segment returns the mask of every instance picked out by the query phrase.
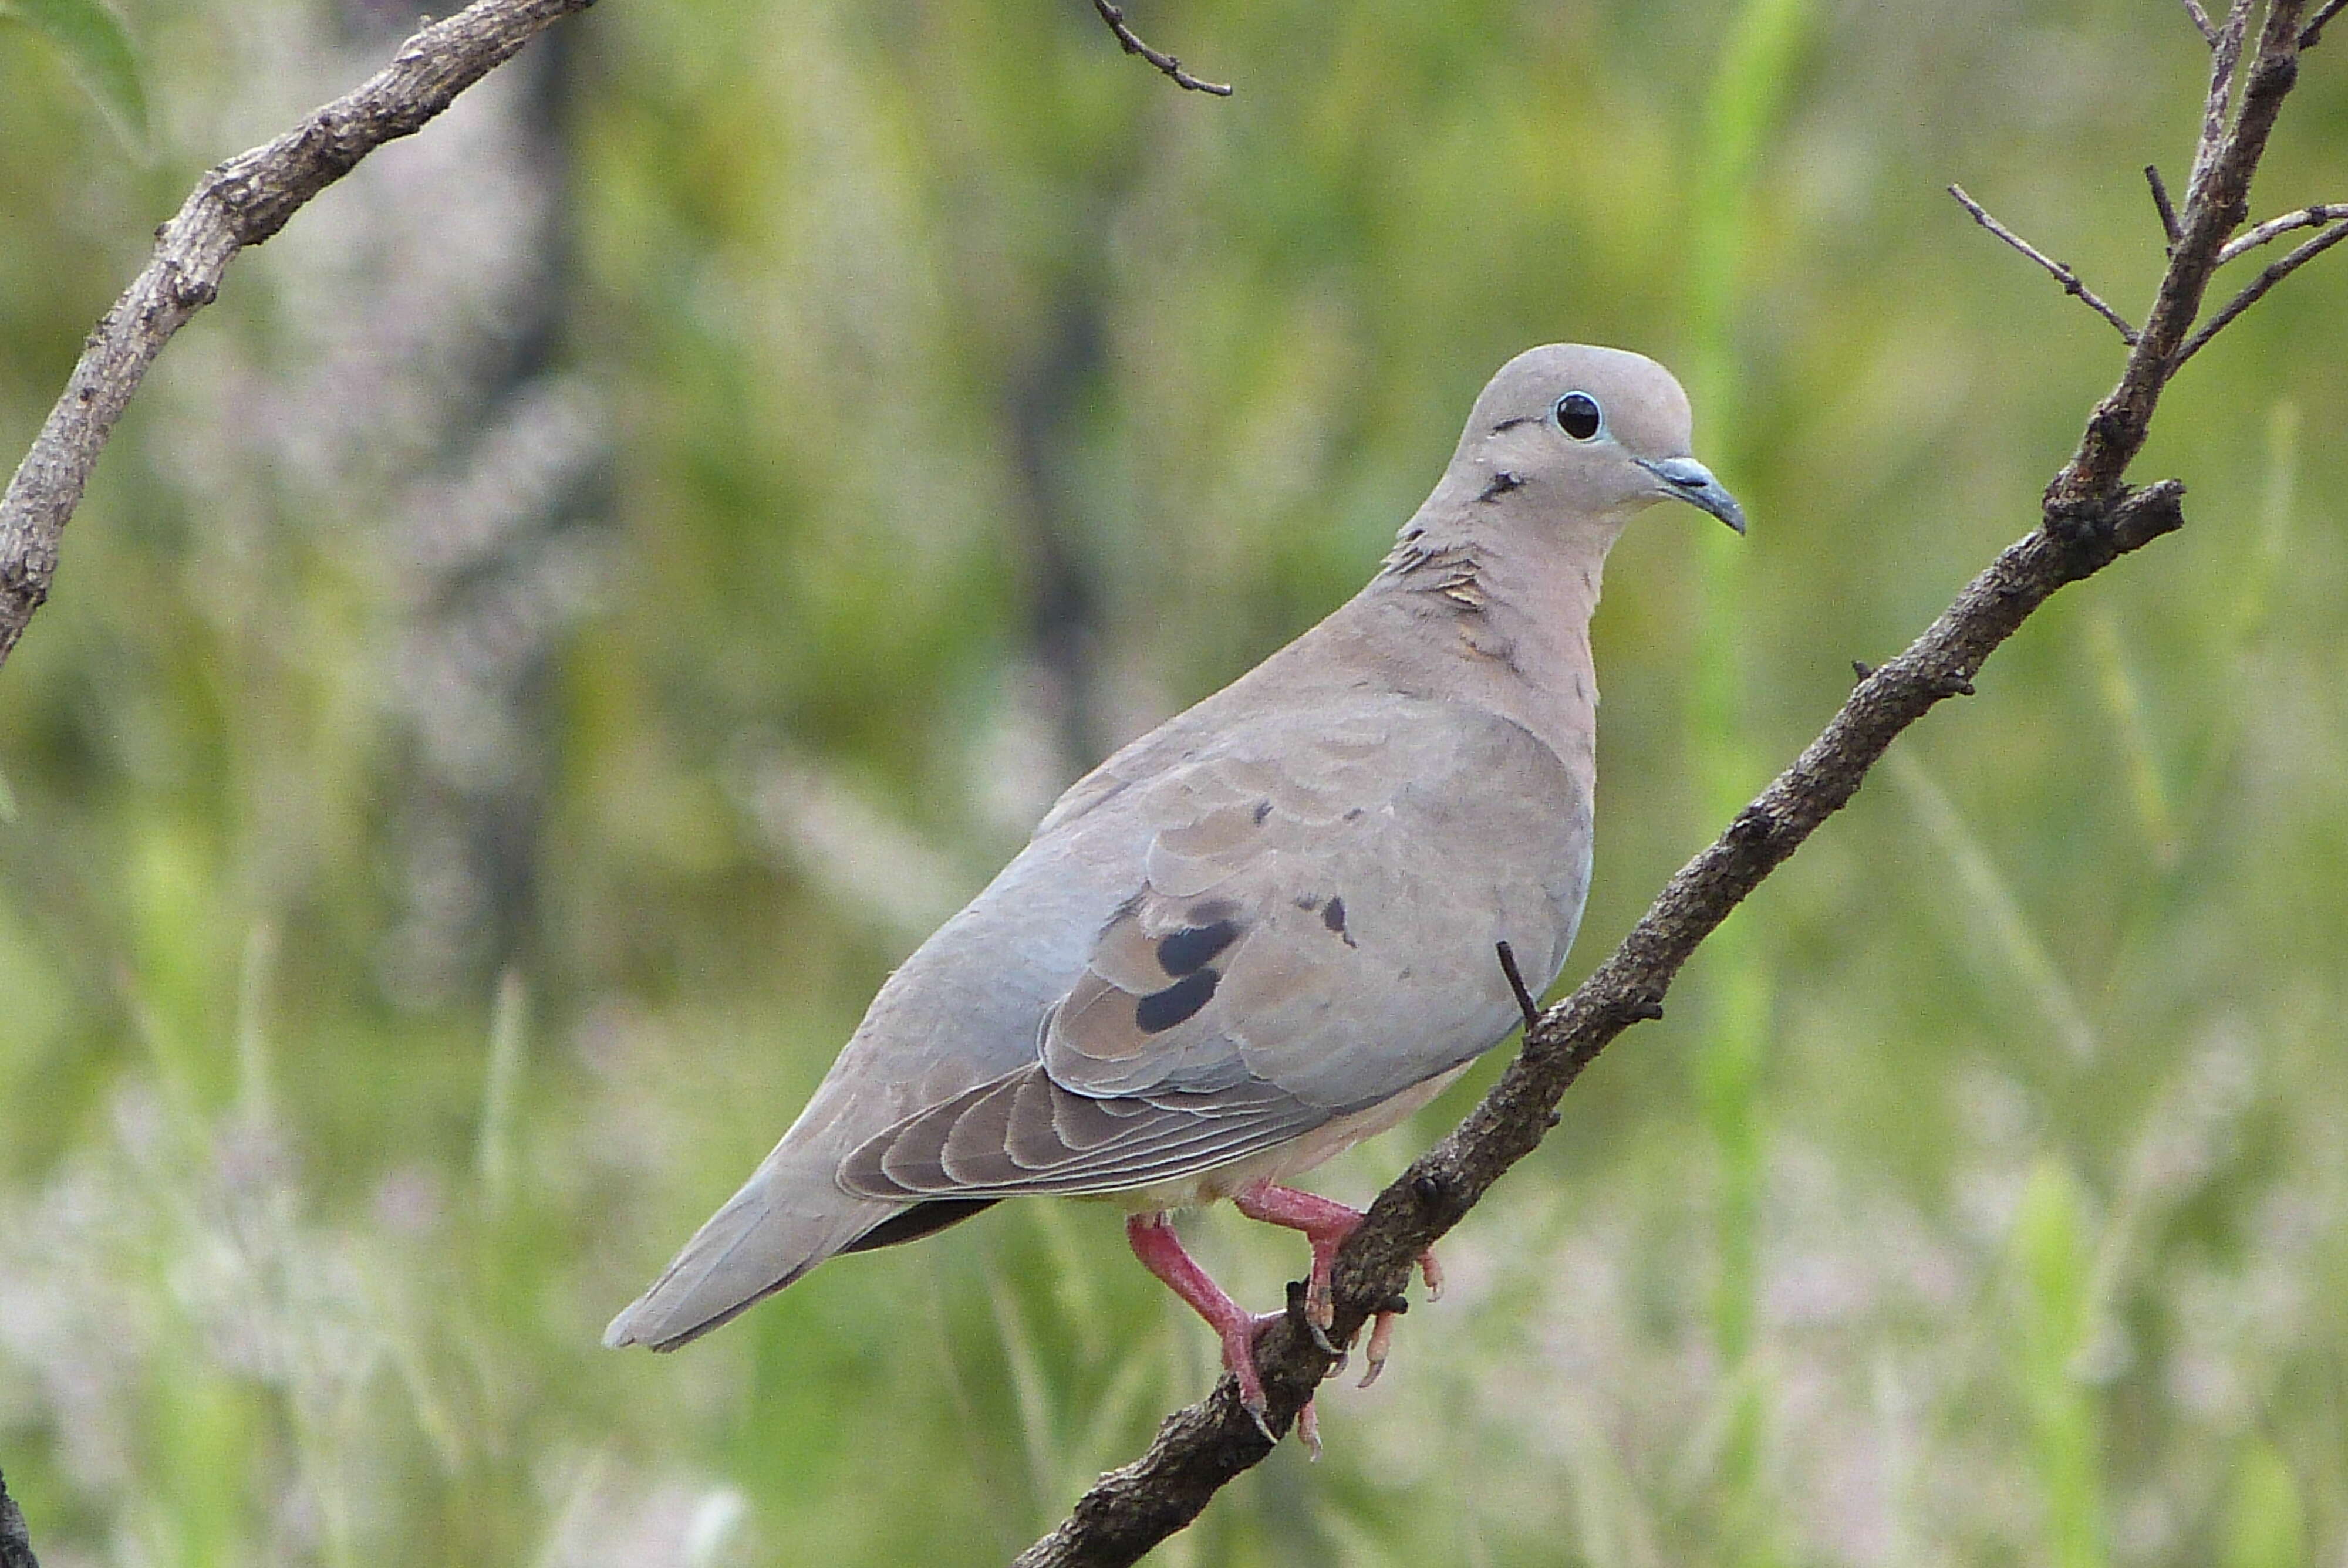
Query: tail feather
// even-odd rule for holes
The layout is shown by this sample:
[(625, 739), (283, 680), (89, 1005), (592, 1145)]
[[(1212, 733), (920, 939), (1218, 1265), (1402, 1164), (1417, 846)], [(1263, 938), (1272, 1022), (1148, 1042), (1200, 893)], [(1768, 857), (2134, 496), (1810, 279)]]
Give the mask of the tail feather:
[(723, 1324), (887, 1221), (902, 1205), (851, 1198), (829, 1183), (796, 1182), (784, 1173), (763, 1168), (700, 1228), (654, 1283), (607, 1327), (602, 1342), (613, 1348), (641, 1343), (657, 1351), (671, 1350)]

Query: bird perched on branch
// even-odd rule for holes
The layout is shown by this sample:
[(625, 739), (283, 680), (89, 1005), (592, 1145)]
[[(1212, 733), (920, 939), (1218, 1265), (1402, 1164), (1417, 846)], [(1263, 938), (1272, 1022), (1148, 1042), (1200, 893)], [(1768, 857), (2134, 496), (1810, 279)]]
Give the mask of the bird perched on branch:
[[(1606, 552), (1632, 517), (1659, 499), (1686, 500), (1743, 532), (1740, 507), (1690, 451), (1690, 405), (1671, 374), (1638, 354), (1550, 344), (1511, 359), (1479, 395), (1447, 469), (1366, 589), (1233, 684), (1123, 748), (1062, 795), (1018, 856), (891, 975), (808, 1104), (767, 1159), (606, 1333), (606, 1344), (675, 1348), (837, 1255), (919, 1238), (1013, 1196), (1106, 1197), (1125, 1204), (1133, 1252), (1215, 1328), (1244, 1404), (1263, 1419), (1252, 1341), (1267, 1321), (1240, 1308), (1183, 1250), (1169, 1214), (1228, 1197), (1247, 1215), (1303, 1232), (1312, 1245), (1307, 1320), (1330, 1324), (1330, 1263), (1358, 1212), (1282, 1184), (1423, 1106), (1520, 1020), (1520, 1003), (1495, 951), (1504, 942), (1541, 988), (1560, 972), (1581, 913), (1591, 864), (1597, 696), (1588, 633)], [(1375, 1376), (1392, 1316), (1378, 1316), (1367, 1356)]]

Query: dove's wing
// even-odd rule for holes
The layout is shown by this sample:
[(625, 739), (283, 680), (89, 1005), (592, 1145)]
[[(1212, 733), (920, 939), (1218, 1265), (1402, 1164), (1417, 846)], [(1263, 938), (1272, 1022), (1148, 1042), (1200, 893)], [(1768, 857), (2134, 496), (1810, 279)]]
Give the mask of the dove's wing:
[(1090, 944), (1080, 973), (1041, 1018), (1036, 1058), (877, 1130), (847, 1157), (839, 1182), (850, 1195), (901, 1202), (1128, 1190), (1191, 1176), (1274, 1148), (1339, 1116), (1379, 1103), (1479, 1053), (1506, 1034), (1519, 1014), (1493, 948), (1504, 939), (1544, 981), (1563, 963), (1589, 871), (1589, 799), (1553, 753), (1516, 724), (1465, 704), (1385, 693), (1309, 711), (1270, 713), (1220, 734), (1208, 749), (1074, 815), (1035, 847), (1100, 835), (1140, 846), (1129, 890)]

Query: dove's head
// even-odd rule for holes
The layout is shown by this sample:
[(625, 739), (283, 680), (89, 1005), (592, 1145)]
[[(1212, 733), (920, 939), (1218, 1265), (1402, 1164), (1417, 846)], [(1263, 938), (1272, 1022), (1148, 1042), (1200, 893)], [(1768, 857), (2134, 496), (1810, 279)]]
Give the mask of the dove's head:
[(1467, 504), (1501, 504), (1513, 512), (1590, 519), (1612, 534), (1633, 513), (1661, 499), (1680, 499), (1710, 513), (1741, 534), (1746, 525), (1740, 505), (1691, 451), (1691, 409), (1684, 390), (1663, 366), (1634, 352), (1578, 344), (1550, 344), (1525, 351), (1502, 367), (1479, 395), (1452, 464), (1450, 478), (1467, 491)]

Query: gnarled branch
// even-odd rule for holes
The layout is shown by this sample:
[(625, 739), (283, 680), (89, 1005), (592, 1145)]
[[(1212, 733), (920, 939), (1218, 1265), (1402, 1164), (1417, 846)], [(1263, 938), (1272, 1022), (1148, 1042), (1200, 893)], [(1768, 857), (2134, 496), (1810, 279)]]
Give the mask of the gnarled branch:
[[(1869, 670), (1822, 733), (1672, 880), (1615, 951), (1565, 1000), (1541, 1016), (1515, 1061), (1466, 1121), (1384, 1190), (1335, 1259), (1334, 1340), (1342, 1346), (1407, 1281), (1414, 1259), (1466, 1214), (1496, 1180), (1540, 1143), (1564, 1092), (1612, 1040), (1636, 1020), (1654, 1017), (1677, 970), (1735, 906), (1853, 794), (1895, 738), (1942, 700), (1969, 691), (1985, 659), (2054, 593), (2181, 525), (2182, 485), (2173, 479), (2131, 489), (2122, 477), (2143, 444), (2160, 395), (2179, 365), (2210, 274), (2247, 210), (2249, 188), (2282, 100), (2294, 82), (2306, 0), (2272, 0), (2235, 108), (2250, 0), (2236, 0), (2224, 25), (2212, 25), (2189, 0), (2187, 8), (2214, 45), (2205, 123), (2219, 128), (2199, 149), (2161, 283), (2116, 386), (2091, 415), (2078, 449), (2045, 489), (2038, 528), (2003, 551), (1911, 645), (1883, 666)], [(1206, 1399), (1170, 1415), (1140, 1459), (1101, 1478), (1059, 1526), (1018, 1558), (1017, 1568), (1120, 1568), (1192, 1520), (1220, 1487), (1271, 1451), (1227, 1375)], [(1270, 1327), (1256, 1346), (1274, 1431), (1285, 1431), (1334, 1363), (1292, 1317)]]
[(228, 264), (241, 250), (273, 238), (300, 208), (386, 141), (414, 134), (550, 23), (590, 5), (592, 0), (477, 0), (474, 5), (411, 36), (386, 67), (354, 90), (312, 112), (292, 130), (211, 169), (158, 235), (153, 256), (90, 335), (64, 391), (0, 499), (0, 663), (4, 663), (49, 591), (63, 534), (116, 424), (162, 347), (194, 313), (216, 297)]

